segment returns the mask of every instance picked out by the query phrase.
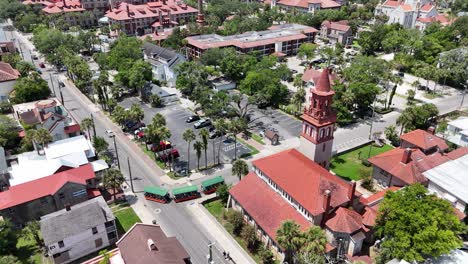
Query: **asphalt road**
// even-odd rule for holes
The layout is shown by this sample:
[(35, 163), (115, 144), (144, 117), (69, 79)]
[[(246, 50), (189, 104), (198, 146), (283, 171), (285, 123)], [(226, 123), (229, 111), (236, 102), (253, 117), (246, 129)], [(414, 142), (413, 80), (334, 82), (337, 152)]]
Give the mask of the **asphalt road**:
[[(159, 177), (164, 174), (155, 164), (149, 165), (142, 152), (121, 132), (120, 133), (114, 124), (75, 88), (68, 83), (63, 73), (58, 73), (45, 69), (42, 75), (44, 79), (48, 79), (51, 87), (50, 75), (55, 82), (54, 86), (58, 95), (58, 90), (57, 79), (64, 81), (66, 85), (62, 90), (64, 101), (64, 105), (76, 120), (79, 122), (93, 113), (97, 135), (104, 137), (111, 147), (113, 147), (113, 140), (105, 135), (105, 130), (110, 128), (116, 131), (116, 142), (122, 171), (128, 180), (128, 160), (131, 165), (132, 174), (135, 179), (134, 184), (134, 188), (136, 192), (142, 192), (144, 187), (148, 185), (163, 185)], [(182, 203), (172, 203), (163, 205), (152, 203), (149, 208), (157, 221), (169, 235), (176, 236), (188, 252), (191, 257), (193, 263), (207, 263), (206, 256), (208, 253), (208, 244), (214, 240), (208, 233), (193, 220), (186, 208), (186, 204), (191, 202)], [(214, 245), (213, 254), (215, 263), (228, 263), (222, 256), (222, 245)], [(31, 43), (20, 36), (19, 40), (22, 46), (29, 50), (34, 48)], [(226, 182), (232, 182), (236, 180), (233, 176)], [(19, 38), (14, 32), (12, 37)], [(199, 180), (192, 183), (199, 184)], [(160, 210), (153, 210), (160, 207)], [(7, 37), (10, 35), (8, 31)]]

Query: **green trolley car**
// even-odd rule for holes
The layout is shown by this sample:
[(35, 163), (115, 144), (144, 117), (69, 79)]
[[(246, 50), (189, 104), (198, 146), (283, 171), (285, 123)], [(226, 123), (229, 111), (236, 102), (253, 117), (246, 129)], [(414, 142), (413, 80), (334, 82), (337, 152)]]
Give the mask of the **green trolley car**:
[(176, 202), (180, 202), (198, 198), (201, 196), (198, 190), (198, 187), (196, 186), (183, 186), (185, 187), (174, 188), (172, 191), (173, 196), (173, 200)]
[(216, 192), (218, 186), (224, 183), (224, 181), (223, 177), (219, 176), (214, 177), (214, 178), (206, 180), (201, 183), (201, 187), (204, 194), (210, 194)]
[(163, 203), (168, 203), (170, 200), (169, 191), (163, 188), (153, 186), (149, 186), (144, 188), (144, 193), (145, 199), (156, 202)]

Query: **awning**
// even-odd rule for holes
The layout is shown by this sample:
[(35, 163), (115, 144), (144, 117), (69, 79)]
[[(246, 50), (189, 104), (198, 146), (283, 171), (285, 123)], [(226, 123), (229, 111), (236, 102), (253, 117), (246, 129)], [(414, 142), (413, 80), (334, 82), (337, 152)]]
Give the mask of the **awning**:
[(98, 172), (106, 169), (109, 168), (108, 164), (103, 160), (98, 160), (91, 162), (92, 167), (94, 171), (94, 172)]
[(204, 188), (206, 188), (216, 184), (223, 183), (224, 181), (224, 179), (220, 176), (216, 176), (215, 178), (209, 179), (202, 182), (201, 185)]
[(144, 192), (147, 193), (154, 194), (160, 196), (166, 196), (168, 192), (166, 189), (154, 186), (146, 186), (148, 187), (144, 187)]
[(74, 133), (80, 131), (80, 125), (78, 124), (73, 124), (75, 125), (68, 126), (64, 128), (65, 133), (69, 134)]
[(279, 52), (275, 52), (271, 55), (278, 57), (284, 57), (287, 55), (285, 53)]
[(179, 195), (181, 194), (194, 192), (198, 192), (198, 187), (196, 186), (183, 186), (185, 187), (174, 188), (172, 191), (173, 195)]

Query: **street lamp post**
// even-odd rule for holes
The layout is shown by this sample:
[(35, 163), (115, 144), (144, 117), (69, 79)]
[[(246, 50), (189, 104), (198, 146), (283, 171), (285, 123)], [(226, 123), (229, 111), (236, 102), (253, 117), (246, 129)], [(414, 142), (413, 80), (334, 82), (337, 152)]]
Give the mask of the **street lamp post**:
[(375, 105), (377, 100), (377, 96), (375, 96), (372, 108), (372, 113), (370, 127), (369, 135), (368, 139), (371, 140), (372, 131), (374, 118), (375, 114)]
[(91, 120), (92, 120), (93, 130), (94, 135), (96, 138), (96, 129), (94, 120), (93, 115), (94, 114), (90, 114)]
[(51, 73), (49, 73), (49, 78), (51, 82), (51, 86), (54, 97), (56, 96), (54, 82), (53, 78)]
[(130, 160), (128, 156), (127, 158), (128, 168), (130, 181), (131, 189), (134, 194), (135, 191), (134, 190), (133, 181), (131, 169)]
[(116, 137), (114, 134), (113, 139), (114, 147), (115, 149), (117, 162), (119, 170), (121, 169), (119, 158), (117, 146), (115, 137)]
[(459, 108), (461, 109), (463, 105), (464, 101), (464, 98), (466, 94), (466, 90), (468, 83), (468, 81), (466, 81), (466, 83), (462, 86), (464, 87), (462, 96), (462, 100), (461, 100)]

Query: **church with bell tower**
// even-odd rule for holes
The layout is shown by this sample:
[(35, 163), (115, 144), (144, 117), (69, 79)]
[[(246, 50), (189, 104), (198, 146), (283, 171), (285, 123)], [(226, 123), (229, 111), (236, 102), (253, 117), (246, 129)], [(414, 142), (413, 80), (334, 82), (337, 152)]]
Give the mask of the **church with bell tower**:
[(335, 93), (331, 88), (330, 82), (329, 69), (324, 67), (317, 82), (314, 87), (310, 88), (309, 104), (305, 107), (303, 115), (301, 117), (303, 121), (302, 126), (302, 131), (300, 137), (300, 145), (298, 149), (301, 153), (321, 166), (327, 169), (329, 169), (332, 153), (336, 115), (332, 109), (332, 100)]

